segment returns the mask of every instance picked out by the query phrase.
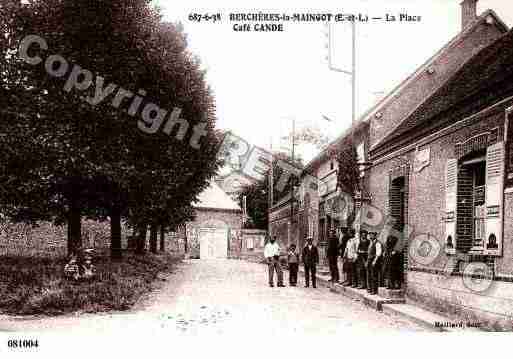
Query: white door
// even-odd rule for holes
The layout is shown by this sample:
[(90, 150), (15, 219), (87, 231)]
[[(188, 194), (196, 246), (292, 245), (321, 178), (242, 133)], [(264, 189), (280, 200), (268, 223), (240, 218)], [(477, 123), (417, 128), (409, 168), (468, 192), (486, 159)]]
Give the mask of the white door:
[(228, 245), (227, 241), (228, 237), (228, 233), (227, 229), (213, 228), (200, 228), (200, 259), (216, 259), (227, 258), (228, 254)]

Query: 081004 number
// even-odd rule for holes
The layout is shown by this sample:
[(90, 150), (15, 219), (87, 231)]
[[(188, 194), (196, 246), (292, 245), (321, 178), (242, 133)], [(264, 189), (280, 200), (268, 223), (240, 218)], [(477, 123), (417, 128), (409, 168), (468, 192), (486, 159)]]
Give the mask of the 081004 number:
[(7, 343), (9, 348), (14, 348), (12, 349), (21, 348), (38, 348), (39, 344), (37, 339), (9, 339)]

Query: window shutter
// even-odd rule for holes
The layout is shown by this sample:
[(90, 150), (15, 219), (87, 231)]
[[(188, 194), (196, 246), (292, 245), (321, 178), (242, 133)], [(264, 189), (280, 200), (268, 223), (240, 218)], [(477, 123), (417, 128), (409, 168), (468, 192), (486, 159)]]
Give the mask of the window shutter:
[(502, 224), (503, 210), (504, 174), (504, 143), (500, 142), (487, 147), (486, 164), (486, 184), (485, 199), (486, 203), (485, 244), (484, 254), (499, 256), (502, 255), (502, 232), (503, 228)]
[(444, 245), (446, 253), (453, 254), (455, 253), (456, 245), (456, 219), (457, 197), (457, 179), (458, 161), (455, 159), (448, 159), (446, 166), (445, 191), (446, 196), (445, 203), (444, 223), (445, 227)]

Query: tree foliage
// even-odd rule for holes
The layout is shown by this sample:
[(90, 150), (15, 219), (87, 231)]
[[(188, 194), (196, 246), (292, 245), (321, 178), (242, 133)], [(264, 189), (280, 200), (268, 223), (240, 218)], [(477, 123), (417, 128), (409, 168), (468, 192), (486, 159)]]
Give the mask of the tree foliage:
[(338, 164), (338, 173), (337, 184), (341, 191), (350, 195), (354, 198), (361, 189), (360, 164), (358, 162), (358, 158), (356, 148), (351, 139), (347, 139), (341, 143), (336, 151), (336, 157)]
[(287, 136), (282, 139), (291, 143), (293, 137), (296, 145), (308, 144), (312, 144), (319, 150), (323, 150), (329, 145), (332, 140), (331, 137), (323, 133), (319, 127), (311, 125), (302, 127), (294, 131), (294, 137), (291, 131)]
[(337, 185), (341, 192), (350, 196), (353, 201), (347, 204), (353, 207), (348, 209), (350, 210), (348, 219), (348, 223), (353, 223), (355, 214), (354, 201), (357, 196), (361, 195), (362, 185), (362, 179), (360, 175), (360, 165), (358, 161), (357, 150), (351, 138), (349, 138), (342, 142), (335, 151), (338, 164)]
[[(199, 62), (187, 49), (186, 37), (180, 26), (163, 22), (159, 10), (151, 6), (149, 0), (111, 0), (78, 2), (70, 0), (33, 0), (24, 5), (9, 0), (11, 6), (0, 8), (9, 20), (2, 28), (8, 35), (2, 45), (0, 56), (5, 59), (0, 72), (4, 80), (0, 85), (0, 167), (0, 204), (12, 218), (30, 221), (50, 218), (72, 224), (71, 218), (84, 215), (118, 221), (124, 217), (137, 224), (143, 223), (173, 226), (190, 217), (192, 203), (218, 169), (219, 163), (216, 157), (219, 141), (215, 128), (215, 104)], [(179, 135), (179, 125), (174, 126), (169, 134), (163, 131), (165, 121), (157, 132), (147, 131), (151, 124), (140, 120), (142, 108), (151, 102), (169, 114), (177, 107), (188, 124), (183, 137)], [(29, 34), (37, 35), (48, 43), (48, 51), (38, 50), (44, 62), (30, 66), (21, 59), (17, 50), (21, 40)], [(64, 89), (74, 65), (90, 71), (93, 76), (91, 85), (86, 90)], [(51, 54), (59, 54), (70, 66), (63, 77), (50, 76), (45, 69), (44, 59)], [(92, 104), (84, 99), (94, 99), (98, 87), (107, 88), (111, 83), (114, 89), (102, 102)], [(204, 126), (199, 149), (191, 146), (195, 126)], [(132, 97), (113, 107), (119, 88), (130, 90)], [(131, 116), (127, 110), (138, 93), (143, 101), (136, 114)], [(120, 236), (115, 227), (113, 237)], [(81, 232), (74, 232), (78, 241)]]
[[(269, 193), (269, 170), (264, 179), (253, 184), (244, 187), (239, 196), (239, 200), (241, 203), (244, 196), (246, 197), (247, 213), (249, 220), (246, 226), (248, 228), (267, 229), (268, 225)], [(286, 154), (282, 152), (275, 152), (273, 155), (273, 204), (277, 203), (290, 193), (293, 186), (298, 184), (298, 176), (291, 174), (283, 189), (278, 188), (277, 184), (283, 176), (287, 174), (286, 170), (279, 164), (283, 161), (299, 169), (303, 168), (302, 159), (296, 159), (293, 163), (291, 158)]]

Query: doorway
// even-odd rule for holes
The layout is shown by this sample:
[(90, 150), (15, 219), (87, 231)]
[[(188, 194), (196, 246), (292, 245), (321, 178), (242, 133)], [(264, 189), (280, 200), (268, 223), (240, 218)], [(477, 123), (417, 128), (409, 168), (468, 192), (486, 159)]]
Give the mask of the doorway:
[(228, 230), (224, 228), (200, 228), (200, 259), (226, 259), (228, 256)]
[(406, 176), (401, 176), (392, 180), (391, 183), (389, 195), (389, 201), (390, 215), (394, 220), (393, 227), (396, 232), (400, 233), (399, 241), (404, 244), (402, 247), (402, 252), (400, 253), (393, 254), (391, 260), (392, 272), (395, 273), (394, 277), (400, 281), (401, 288), (404, 288), (405, 280), (405, 270), (407, 266), (408, 245), (405, 230), (407, 219), (407, 203), (408, 199), (407, 178)]

